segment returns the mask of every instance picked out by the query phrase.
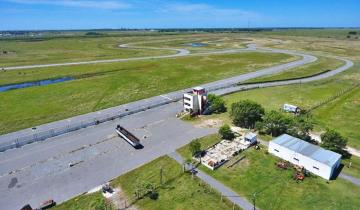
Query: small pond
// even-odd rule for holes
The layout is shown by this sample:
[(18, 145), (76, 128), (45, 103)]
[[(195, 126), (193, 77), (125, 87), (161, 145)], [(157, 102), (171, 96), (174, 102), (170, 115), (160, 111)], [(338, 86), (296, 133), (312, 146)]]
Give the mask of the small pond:
[(190, 43), (189, 45), (193, 47), (203, 47), (208, 45), (204, 43), (203, 43)]
[(41, 80), (37, 81), (20, 83), (16, 84), (2, 85), (0, 87), (0, 92), (3, 92), (18, 89), (31, 87), (36, 86), (44, 86), (56, 83), (59, 83), (67, 81), (73, 80), (76, 78), (70, 77), (61, 77), (63, 78), (51, 79)]

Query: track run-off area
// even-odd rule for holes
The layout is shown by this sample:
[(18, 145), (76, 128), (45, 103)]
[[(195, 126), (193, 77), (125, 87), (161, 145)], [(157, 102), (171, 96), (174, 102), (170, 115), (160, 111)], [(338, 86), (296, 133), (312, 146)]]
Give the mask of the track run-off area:
[[(174, 116), (182, 109), (181, 101), (183, 92), (189, 92), (190, 88), (181, 90), (87, 114), (38, 126), (34, 129), (30, 128), (0, 136), (0, 148), (4, 148), (0, 154), (0, 206), (4, 209), (12, 210), (19, 209), (26, 203), (36, 206), (42, 201), (51, 198), (60, 203), (70, 198), (85, 192), (156, 158), (170, 153), (193, 140), (217, 132), (216, 128), (199, 128), (178, 119)], [(138, 60), (171, 58), (171, 57), (194, 56), (245, 52), (254, 51), (269, 53), (282, 53), (301, 57), (301, 59), (229, 78), (200, 85), (212, 92), (221, 95), (248, 89), (311, 82), (327, 78), (343, 72), (353, 66), (353, 62), (347, 59), (336, 57), (331, 57), (344, 61), (344, 65), (336, 69), (316, 76), (303, 79), (265, 83), (260, 83), (245, 85), (237, 85), (241, 82), (251, 79), (280, 72), (317, 61), (316, 56), (300, 52), (267, 48), (259, 48), (253, 44), (248, 44), (247, 48), (218, 50), (209, 52), (192, 53), (185, 49), (178, 49), (170, 48), (177, 54), (132, 58), (36, 65), (9, 67), (4, 67), (3, 70), (15, 70), (48, 67), (131, 61)], [(124, 141), (115, 135), (115, 128), (116, 124), (122, 124), (140, 138), (144, 148), (140, 150), (135, 150)], [(118, 47), (126, 48), (141, 48), (125, 44)], [(145, 48), (155, 50), (165, 48)], [(70, 168), (69, 163), (76, 164)]]

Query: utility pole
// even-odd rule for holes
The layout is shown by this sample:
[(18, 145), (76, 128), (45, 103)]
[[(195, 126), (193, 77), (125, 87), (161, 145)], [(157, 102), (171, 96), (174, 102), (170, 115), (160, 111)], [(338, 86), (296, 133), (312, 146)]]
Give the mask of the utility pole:
[(163, 185), (163, 168), (161, 165), (160, 172), (160, 184)]
[(253, 193), (252, 197), (253, 203), (253, 209), (256, 210), (255, 203), (256, 205), (256, 193), (257, 192)]

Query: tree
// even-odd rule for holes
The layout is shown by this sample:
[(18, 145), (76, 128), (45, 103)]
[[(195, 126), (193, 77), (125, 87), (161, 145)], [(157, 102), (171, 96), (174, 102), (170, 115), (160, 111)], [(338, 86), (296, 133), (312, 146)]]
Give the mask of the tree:
[(341, 136), (341, 134), (334, 130), (328, 129), (327, 129), (325, 133), (321, 134), (321, 146), (326, 149), (342, 154), (344, 154), (344, 149), (346, 148), (347, 140), (345, 137)]
[(214, 94), (209, 94), (207, 100), (208, 98), (209, 108), (211, 113), (221, 113), (226, 112), (226, 108), (224, 100), (219, 96), (217, 96)]
[(262, 132), (267, 134), (271, 134), (271, 136), (278, 136), (287, 132), (290, 127), (294, 124), (292, 118), (291, 118), (280, 112), (273, 110), (267, 113), (266, 113), (264, 117), (262, 122), (258, 123), (256, 127)]
[(228, 124), (224, 124), (224, 125), (220, 127), (219, 131), (219, 135), (220, 135), (222, 139), (230, 140), (234, 139), (235, 136), (230, 127)]
[(256, 122), (261, 120), (261, 119), (265, 112), (263, 107), (255, 102), (248, 100), (244, 100), (239, 102), (231, 104), (231, 110), (230, 114), (234, 124), (241, 127), (252, 128), (254, 128)]
[(310, 135), (309, 137), (309, 132), (313, 129), (314, 125), (313, 121), (310, 115), (305, 116), (307, 117), (298, 116), (294, 118), (294, 120), (293, 127), (289, 128), (288, 129), (288, 133), (292, 135), (301, 139), (307, 140), (307, 141), (311, 140)]
[(200, 144), (199, 140), (195, 139), (197, 140), (194, 140), (190, 143), (189, 148), (190, 151), (193, 156), (199, 152), (201, 151), (201, 142)]

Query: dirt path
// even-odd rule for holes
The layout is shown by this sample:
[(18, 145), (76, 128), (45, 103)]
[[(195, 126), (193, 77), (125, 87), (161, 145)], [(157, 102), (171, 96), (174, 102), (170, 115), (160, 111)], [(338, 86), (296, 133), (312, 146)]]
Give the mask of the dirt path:
[(105, 198), (106, 198), (114, 205), (115, 209), (124, 210), (122, 209), (131, 210), (137, 210), (137, 208), (133, 205), (129, 206), (129, 202), (126, 198), (122, 190), (118, 187), (119, 188), (115, 188), (113, 193), (107, 193), (103, 194)]

